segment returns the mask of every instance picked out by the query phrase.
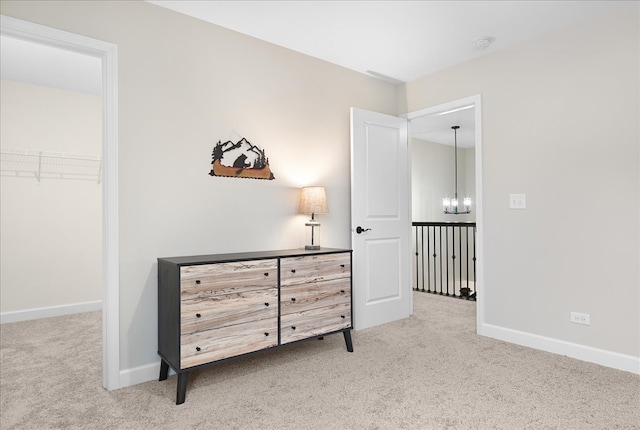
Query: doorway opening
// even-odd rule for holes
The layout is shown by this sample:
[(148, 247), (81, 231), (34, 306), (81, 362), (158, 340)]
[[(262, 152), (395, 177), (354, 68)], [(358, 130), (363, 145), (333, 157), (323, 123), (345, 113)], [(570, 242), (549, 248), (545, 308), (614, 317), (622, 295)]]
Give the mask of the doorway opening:
[(101, 82), (101, 109), (102, 115), (101, 148), (102, 226), (102, 276), (103, 386), (109, 390), (120, 388), (119, 345), (118, 225), (117, 184), (117, 46), (110, 43), (1, 15), (0, 35), (85, 55), (100, 59), (102, 75)]
[[(451, 258), (453, 252), (453, 259), (440, 267), (441, 276), (450, 268), (452, 272), (452, 278), (446, 278), (452, 283), (451, 290), (443, 288), (442, 277), (434, 279), (438, 293), (475, 299), (477, 303), (477, 331), (479, 335), (484, 318), (482, 292), (483, 281), (482, 196), (482, 168), (481, 95), (475, 95), (406, 114), (405, 118), (409, 121), (409, 139), (412, 144), (412, 178), (421, 182), (412, 184), (412, 221), (425, 221), (424, 224), (438, 224), (431, 231), (433, 236), (427, 240), (427, 248), (433, 238), (438, 251), (428, 250), (429, 257), (436, 254), (432, 263), (427, 261), (427, 266), (417, 267), (418, 277), (428, 278), (438, 272), (439, 259)], [(465, 193), (460, 198), (467, 196), (471, 198), (471, 214), (447, 215), (443, 209), (443, 198), (453, 195), (453, 148), (444, 149), (444, 145), (454, 145), (452, 126), (459, 126), (457, 133), (458, 143), (462, 143), (462, 158), (467, 164), (462, 175), (462, 181), (457, 178), (459, 187), (462, 182)], [(413, 171), (416, 161), (415, 156), (430, 164), (430, 177)], [(459, 248), (461, 252), (456, 255), (457, 249), (442, 252), (441, 241), (458, 245), (464, 242), (465, 249)], [(438, 157), (433, 153), (429, 154), (429, 148), (444, 154), (436, 161), (427, 159)], [(418, 235), (414, 242), (424, 241), (424, 236)], [(473, 256), (468, 255), (468, 248), (472, 248)], [(428, 274), (429, 267), (436, 269)], [(450, 232), (453, 237), (443, 237)]]

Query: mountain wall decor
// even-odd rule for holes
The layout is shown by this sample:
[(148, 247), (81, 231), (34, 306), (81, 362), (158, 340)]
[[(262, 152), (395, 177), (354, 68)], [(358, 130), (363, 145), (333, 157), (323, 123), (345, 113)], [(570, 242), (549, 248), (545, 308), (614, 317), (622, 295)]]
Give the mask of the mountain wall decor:
[[(214, 176), (247, 178), (273, 180), (275, 178), (269, 166), (269, 161), (265, 154), (265, 151), (261, 149), (256, 145), (251, 144), (244, 136), (240, 141), (234, 143), (230, 140), (223, 143), (220, 140), (215, 146), (212, 153), (212, 168), (208, 175)], [(233, 158), (234, 161), (229, 165), (225, 161)]]

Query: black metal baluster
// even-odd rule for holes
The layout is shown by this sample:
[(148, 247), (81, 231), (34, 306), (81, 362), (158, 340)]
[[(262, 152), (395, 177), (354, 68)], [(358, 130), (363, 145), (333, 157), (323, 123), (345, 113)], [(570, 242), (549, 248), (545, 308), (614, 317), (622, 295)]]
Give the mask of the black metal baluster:
[(428, 258), (430, 251), (429, 234), (430, 228), (431, 227), (427, 226), (427, 275), (427, 291), (432, 293), (431, 289), (430, 274), (430, 263)]
[[(425, 272), (424, 262), (424, 258), (425, 257), (421, 258), (421, 280), (422, 290), (420, 291), (424, 292), (425, 290), (425, 275), (424, 270)], [(421, 226), (421, 255), (425, 256), (424, 251), (424, 226)]]
[(477, 295), (477, 290), (476, 269), (476, 238), (477, 228), (474, 224), (473, 229), (473, 280), (474, 284), (473, 293), (474, 300), (476, 299)]
[(436, 230), (434, 226), (433, 241), (433, 271), (434, 289), (434, 293), (437, 293), (437, 263), (436, 242)]
[(466, 291), (463, 281), (465, 279), (463, 278), (464, 274), (463, 269), (463, 261), (465, 258), (463, 252), (463, 226), (460, 226), (459, 231), (459, 272), (460, 276), (459, 280), (460, 286), (460, 292), (461, 290), (460, 297), (465, 298), (464, 294), (461, 292)]
[(418, 239), (418, 228), (416, 225), (415, 236), (415, 243), (416, 269), (416, 281), (414, 290), (418, 290), (419, 288), (419, 266)]
[(439, 226), (439, 245), (440, 259), (439, 258), (440, 265), (440, 290), (439, 292), (441, 296), (443, 293), (443, 281), (442, 276), (443, 272), (442, 267), (442, 226)]
[(455, 240), (455, 233), (457, 226), (456, 227), (455, 225), (451, 227), (452, 233), (452, 248), (453, 252), (452, 259), (452, 278), (453, 284), (452, 288), (453, 292), (451, 296), (456, 297), (456, 293), (455, 291), (456, 287), (456, 283), (455, 278), (456, 280), (455, 271), (456, 267), (455, 266), (456, 261)]
[[(450, 280), (449, 267), (449, 227), (445, 226), (446, 255), (445, 262), (447, 270), (446, 277), (446, 284), (447, 290), (446, 295), (449, 296), (449, 278)], [(455, 247), (453, 247), (453, 258), (455, 262)], [(455, 266), (454, 264), (454, 268), (455, 270)]]
[(471, 291), (469, 287), (469, 276), (470, 278), (469, 269), (469, 226), (468, 226), (466, 227), (465, 228), (465, 238), (466, 260), (465, 258), (466, 265), (465, 269), (466, 275), (466, 283), (467, 291), (470, 295)]

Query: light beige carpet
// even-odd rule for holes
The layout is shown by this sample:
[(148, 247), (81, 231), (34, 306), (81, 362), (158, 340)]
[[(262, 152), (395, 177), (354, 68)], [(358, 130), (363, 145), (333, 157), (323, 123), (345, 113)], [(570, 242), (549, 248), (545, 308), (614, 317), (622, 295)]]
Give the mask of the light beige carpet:
[(415, 314), (408, 319), (353, 333), (354, 353), (347, 353), (342, 334), (301, 343), (213, 366), (191, 374), (185, 404), (175, 406), (176, 377), (108, 392), (101, 387), (100, 312), (1, 325), (0, 429), (13, 429), (640, 429), (640, 376), (475, 335), (475, 302), (414, 292)]

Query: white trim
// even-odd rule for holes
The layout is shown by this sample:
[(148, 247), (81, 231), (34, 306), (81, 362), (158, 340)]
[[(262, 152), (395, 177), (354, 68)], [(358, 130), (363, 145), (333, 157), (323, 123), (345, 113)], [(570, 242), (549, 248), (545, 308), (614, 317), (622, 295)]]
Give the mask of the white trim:
[(118, 156), (117, 89), (117, 46), (110, 43), (28, 22), (2, 15), (0, 28), (3, 35), (65, 49), (100, 58), (102, 62), (102, 94), (103, 132), (102, 147), (103, 171), (103, 274), (103, 386), (109, 390), (120, 388), (119, 337), (119, 265), (118, 232), (118, 189), (117, 160)]
[(148, 364), (129, 369), (123, 369), (120, 373), (120, 382), (122, 387), (126, 387), (158, 379), (160, 368), (160, 362)]
[[(484, 287), (484, 241), (483, 200), (482, 141), (482, 105), (481, 94), (472, 96), (461, 99), (448, 102), (402, 115), (405, 119), (409, 120), (409, 127), (411, 127), (411, 120), (427, 116), (438, 115), (467, 108), (471, 106), (475, 107), (474, 115), (475, 123), (475, 170), (476, 192), (475, 198), (476, 238), (476, 283), (479, 287), (479, 291), (476, 298), (477, 314), (477, 333), (483, 336), (484, 318), (484, 296), (487, 290)], [(409, 137), (411, 133), (409, 129)]]
[(102, 310), (102, 301), (93, 301), (87, 302), (47, 307), (5, 312), (0, 313), (0, 324), (17, 322), (74, 314), (88, 312), (98, 311)]
[[(147, 382), (151, 381), (158, 380), (160, 369), (160, 361), (158, 361), (153, 363), (140, 366), (133, 368), (120, 370), (120, 380), (122, 388)], [(176, 374), (172, 368), (169, 368), (168, 376), (172, 376)]]
[(631, 356), (556, 339), (505, 328), (485, 323), (482, 332), (484, 336), (552, 353), (566, 356), (583, 361), (598, 364), (603, 366), (633, 373), (640, 374), (640, 357)]

